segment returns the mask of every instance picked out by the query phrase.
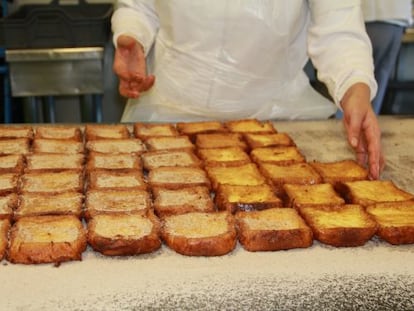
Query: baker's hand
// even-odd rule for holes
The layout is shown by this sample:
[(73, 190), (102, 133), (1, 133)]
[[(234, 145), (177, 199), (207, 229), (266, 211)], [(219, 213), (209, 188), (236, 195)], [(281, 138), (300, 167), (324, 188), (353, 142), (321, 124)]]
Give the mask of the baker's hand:
[(121, 95), (130, 98), (138, 98), (142, 92), (144, 92), (151, 88), (156, 78), (152, 75), (147, 75), (146, 68), (145, 55), (141, 44), (131, 37), (122, 34), (117, 40), (117, 47), (115, 51), (113, 69), (115, 73), (119, 78), (119, 91)]
[(347, 138), (350, 145), (355, 150), (358, 163), (368, 168), (370, 179), (378, 179), (385, 163), (381, 148), (381, 133), (377, 118), (372, 108), (370, 101), (370, 91), (368, 86), (363, 83), (356, 83), (348, 89), (341, 102), (344, 113), (343, 121), (347, 132)]

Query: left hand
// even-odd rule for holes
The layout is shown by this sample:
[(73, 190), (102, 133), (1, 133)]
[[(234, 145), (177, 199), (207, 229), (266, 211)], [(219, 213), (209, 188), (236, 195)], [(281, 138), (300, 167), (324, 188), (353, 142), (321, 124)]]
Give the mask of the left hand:
[(355, 152), (358, 163), (368, 168), (370, 179), (379, 179), (381, 171), (383, 170), (385, 163), (381, 148), (381, 133), (377, 118), (372, 108), (370, 100), (370, 89), (365, 83), (356, 83), (349, 88), (342, 99), (341, 104), (344, 114), (343, 122), (347, 133), (347, 138), (349, 143)]

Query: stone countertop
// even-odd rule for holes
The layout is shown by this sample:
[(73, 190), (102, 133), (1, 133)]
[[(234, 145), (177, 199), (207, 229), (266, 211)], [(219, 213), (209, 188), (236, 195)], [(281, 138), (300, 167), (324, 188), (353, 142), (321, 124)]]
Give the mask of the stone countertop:
[[(211, 258), (182, 256), (163, 246), (158, 252), (142, 256), (109, 258), (88, 250), (84, 254), (82, 262), (63, 263), (58, 267), (51, 265), (14, 265), (4, 261), (0, 263), (0, 310), (262, 310), (414, 310), (414, 245), (393, 246), (374, 238), (362, 247), (348, 248), (335, 248), (315, 242), (311, 248), (272, 252), (261, 252), (253, 253), (245, 251), (239, 246), (229, 255)], [(291, 135), (308, 160), (332, 161), (354, 156), (346, 143), (342, 126), (339, 120), (305, 121), (275, 122), (276, 129)], [(385, 117), (380, 119), (383, 135), (384, 150), (388, 161), (382, 178), (391, 180), (407, 191), (414, 193), (414, 118)]]

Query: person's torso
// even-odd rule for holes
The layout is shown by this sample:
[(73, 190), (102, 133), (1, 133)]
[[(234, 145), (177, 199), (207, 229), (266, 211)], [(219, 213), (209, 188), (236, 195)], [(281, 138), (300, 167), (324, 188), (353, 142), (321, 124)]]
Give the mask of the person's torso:
[(244, 109), (257, 109), (257, 105), (276, 97), (283, 97), (283, 90), (293, 85), (297, 76), (303, 74), (302, 69), (307, 59), (306, 46), (306, 30), (309, 22), (308, 3), (304, 0), (276, 1), (262, 1), (200, 0), (196, 1), (186, 0), (174, 0), (168, 1), (160, 0), (154, 4), (159, 15), (160, 27), (155, 46), (155, 63), (154, 72), (157, 77), (157, 86), (166, 97), (182, 104), (194, 105), (193, 109), (217, 109), (228, 112)]

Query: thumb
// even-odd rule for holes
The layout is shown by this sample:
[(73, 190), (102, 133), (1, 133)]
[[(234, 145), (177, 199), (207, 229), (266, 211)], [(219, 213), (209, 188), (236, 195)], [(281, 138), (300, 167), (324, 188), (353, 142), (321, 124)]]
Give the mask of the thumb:
[(125, 49), (130, 50), (134, 48), (138, 43), (134, 38), (126, 35), (120, 35), (117, 40), (117, 47), (121, 49)]

